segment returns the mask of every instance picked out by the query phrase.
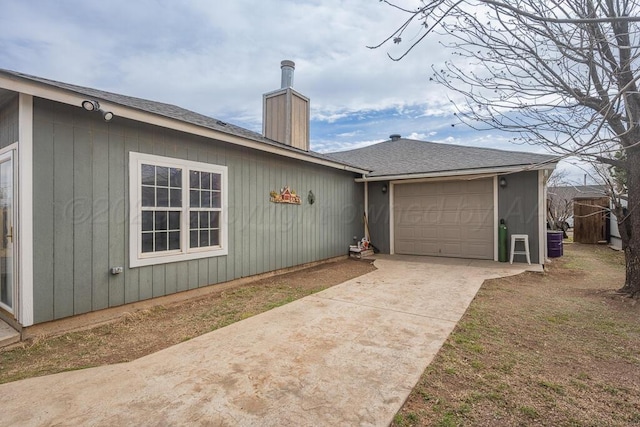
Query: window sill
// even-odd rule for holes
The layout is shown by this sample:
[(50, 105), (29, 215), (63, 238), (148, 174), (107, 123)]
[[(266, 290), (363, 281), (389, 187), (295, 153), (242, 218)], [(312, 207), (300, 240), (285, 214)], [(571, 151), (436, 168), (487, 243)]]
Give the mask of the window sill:
[(228, 255), (228, 250), (223, 248), (212, 250), (203, 250), (195, 252), (167, 255), (143, 256), (130, 259), (130, 268), (134, 268), (146, 266), (155, 265), (185, 261), (222, 256)]

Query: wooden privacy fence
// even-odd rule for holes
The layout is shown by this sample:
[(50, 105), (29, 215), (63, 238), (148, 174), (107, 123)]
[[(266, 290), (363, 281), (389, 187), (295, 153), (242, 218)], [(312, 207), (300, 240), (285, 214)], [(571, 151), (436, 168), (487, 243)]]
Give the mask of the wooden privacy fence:
[(574, 199), (574, 204), (573, 208), (574, 214), (574, 241), (579, 243), (592, 244), (608, 242), (608, 227), (609, 197), (600, 197), (602, 198), (578, 199)]

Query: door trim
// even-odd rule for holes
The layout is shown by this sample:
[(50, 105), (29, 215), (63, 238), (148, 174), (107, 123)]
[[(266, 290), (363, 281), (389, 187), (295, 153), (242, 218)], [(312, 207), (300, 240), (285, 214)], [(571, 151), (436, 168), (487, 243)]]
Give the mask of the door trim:
[(16, 143), (0, 149), (0, 164), (9, 161), (11, 164), (11, 213), (11, 226), (13, 229), (11, 232), (11, 284), (10, 282), (11, 290), (12, 305), (9, 306), (0, 302), (0, 309), (1, 309), (17, 318), (17, 308), (19, 304), (18, 277), (17, 248), (18, 248), (16, 232), (17, 232), (17, 222), (18, 214), (17, 203), (16, 166), (15, 166), (17, 154), (16, 150), (17, 148)]
[(19, 140), (15, 158), (14, 166), (17, 170), (17, 206), (19, 214), (17, 218), (18, 236), (17, 234), (18, 290), (17, 320), (24, 327), (34, 325), (34, 306), (33, 255), (34, 251), (33, 244), (33, 120), (34, 113), (33, 96), (20, 93), (19, 98)]

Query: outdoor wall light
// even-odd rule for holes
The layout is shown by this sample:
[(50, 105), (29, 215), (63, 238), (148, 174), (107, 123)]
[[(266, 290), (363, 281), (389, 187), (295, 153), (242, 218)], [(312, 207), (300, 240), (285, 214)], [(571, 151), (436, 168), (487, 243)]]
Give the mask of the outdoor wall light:
[(90, 111), (96, 111), (100, 109), (100, 104), (96, 101), (86, 100), (82, 102), (82, 106), (85, 110)]
[(499, 181), (499, 184), (501, 188), (505, 188), (507, 185), (507, 181), (505, 177), (501, 177)]
[(88, 100), (82, 101), (82, 106), (85, 110), (90, 111), (95, 111), (101, 113), (106, 123), (112, 120), (115, 115), (111, 112), (102, 110), (98, 101)]
[(383, 194), (386, 194), (388, 189), (388, 188), (386, 184), (383, 185), (381, 190)]

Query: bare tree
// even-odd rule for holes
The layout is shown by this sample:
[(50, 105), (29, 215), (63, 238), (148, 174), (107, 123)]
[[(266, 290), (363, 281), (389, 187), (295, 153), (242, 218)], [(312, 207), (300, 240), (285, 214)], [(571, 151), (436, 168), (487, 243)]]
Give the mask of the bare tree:
[(621, 292), (640, 298), (640, 130), (640, 94), (637, 89), (640, 76), (640, 0), (416, 0), (416, 9), (403, 8), (396, 3), (382, 0), (386, 4), (407, 12), (407, 18), (379, 47), (387, 44), (403, 46), (403, 34), (408, 33), (412, 40), (394, 60), (400, 60), (427, 37), (445, 36), (440, 43), (451, 50), (453, 60), (434, 66), (432, 80), (464, 96), (465, 102), (455, 104), (457, 114), (464, 122), (477, 129), (497, 129), (512, 133), (515, 143), (545, 144), (551, 151), (564, 156), (574, 156), (612, 166), (625, 175), (629, 206), (618, 217), (626, 260), (626, 280)]
[(568, 172), (561, 170), (555, 170), (547, 179), (545, 184), (548, 186), (547, 197), (547, 222), (549, 227), (555, 230), (560, 228), (563, 232), (565, 238), (567, 229), (566, 224), (568, 225), (567, 221), (573, 214), (573, 199), (562, 194), (558, 194), (557, 189), (563, 187), (568, 187), (571, 185), (568, 179)]

